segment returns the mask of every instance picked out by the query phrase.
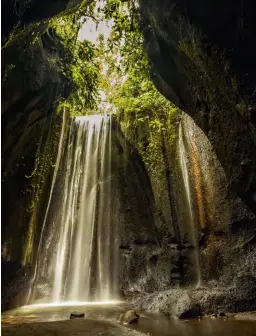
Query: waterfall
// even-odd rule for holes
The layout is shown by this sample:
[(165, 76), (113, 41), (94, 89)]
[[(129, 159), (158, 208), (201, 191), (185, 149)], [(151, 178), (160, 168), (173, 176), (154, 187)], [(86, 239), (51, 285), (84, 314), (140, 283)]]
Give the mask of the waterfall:
[[(49, 223), (48, 236), (44, 241), (49, 241), (48, 246), (52, 246), (52, 251), (47, 251), (47, 243), (41, 247), (41, 254), (48, 256), (39, 258), (35, 286), (43, 281), (47, 281), (50, 289), (47, 300), (52, 302), (71, 301), (87, 301), (91, 300), (106, 301), (115, 298), (117, 291), (117, 275), (118, 249), (116, 228), (111, 227), (111, 117), (100, 115), (92, 115), (90, 116), (76, 117), (72, 119), (66, 144), (65, 153), (62, 159), (62, 173), (59, 177), (61, 187), (55, 193), (55, 199), (59, 199), (58, 207), (51, 203), (52, 210), (55, 214), (56, 223)], [(46, 260), (50, 275), (43, 274)]]
[(182, 128), (182, 122), (180, 122), (179, 127), (179, 139), (178, 143), (179, 149), (180, 165), (181, 167), (182, 177), (186, 194), (187, 204), (188, 205), (189, 221), (192, 243), (195, 248), (195, 256), (194, 258), (196, 274), (197, 279), (196, 284), (196, 288), (200, 287), (201, 283), (201, 273), (200, 268), (199, 253), (196, 235), (197, 228), (196, 227), (196, 220), (193, 206), (191, 188), (191, 184), (189, 172), (188, 161), (189, 163), (188, 157), (188, 153), (186, 152), (186, 148), (184, 142)]
[(41, 251), (42, 241), (44, 231), (52, 199), (53, 192), (55, 185), (58, 172), (60, 164), (60, 162), (62, 154), (63, 142), (64, 134), (66, 123), (66, 109), (64, 108), (63, 112), (60, 139), (59, 141), (56, 162), (53, 175), (50, 191), (49, 197), (48, 199), (47, 206), (43, 222), (42, 227), (39, 243), (37, 253), (37, 255), (32, 283), (30, 290), (28, 294), (27, 299), (29, 302), (33, 297), (33, 289), (37, 274), (39, 257)]

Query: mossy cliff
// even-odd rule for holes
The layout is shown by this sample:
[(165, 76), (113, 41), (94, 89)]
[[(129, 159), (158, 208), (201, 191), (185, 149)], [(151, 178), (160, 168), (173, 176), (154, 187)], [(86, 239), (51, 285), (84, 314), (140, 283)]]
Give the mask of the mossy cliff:
[(141, 0), (142, 27), (145, 39), (145, 46), (149, 55), (152, 68), (152, 77), (157, 88), (170, 100), (191, 116), (199, 127), (203, 130), (210, 141), (227, 175), (229, 184), (251, 208), (255, 212), (256, 170), (255, 146), (256, 142), (255, 125), (255, 97), (254, 93), (255, 81), (255, 46), (254, 42), (255, 30), (254, 19), (252, 13), (252, 1), (235, 4), (231, 1), (220, 2), (216, 1), (169, 1)]
[[(139, 297), (136, 304), (142, 309), (157, 311), (175, 315), (177, 296), (182, 301), (183, 309), (187, 309), (186, 295), (205, 312), (214, 312), (222, 309), (232, 311), (256, 309), (250, 298), (255, 294), (255, 231), (256, 219), (254, 214), (240, 198), (229, 188), (227, 176), (206, 136), (190, 117), (175, 109), (168, 120), (164, 119), (164, 130), (151, 132), (151, 128), (156, 122), (156, 115), (147, 115), (143, 121), (137, 122), (133, 114), (120, 122), (125, 139), (132, 144), (133, 160), (143, 173), (133, 173), (131, 167), (125, 171), (122, 179), (129, 180), (128, 191), (134, 190), (134, 183), (138, 181), (150, 201), (147, 208), (144, 212), (153, 215), (147, 220), (150, 224), (146, 239), (138, 229), (133, 228), (132, 222), (137, 223), (141, 210), (133, 208), (131, 198), (126, 199), (126, 206), (133, 215), (131, 220), (126, 216), (126, 231), (120, 247), (121, 262), (120, 285), (125, 294)], [(138, 205), (143, 206), (142, 196), (138, 192), (137, 199)], [(142, 218), (140, 224), (141, 231), (146, 224)], [(121, 213), (125, 208), (120, 197)], [(142, 182), (146, 176), (148, 180), (147, 186)], [(120, 185), (121, 194), (128, 195)], [(136, 231), (135, 242), (132, 238)], [(158, 117), (158, 126), (162, 126)], [(124, 224), (120, 220), (120, 229)], [(154, 233), (152, 238), (152, 226)], [(136, 245), (137, 240), (140, 244)]]
[[(60, 69), (60, 60), (64, 52), (67, 57), (68, 55), (55, 32), (43, 22), (37, 23), (28, 29), (19, 30), (20, 34), (13, 37), (7, 34), (12, 27), (3, 31), (7, 40), (2, 51), (2, 196), (2, 241), (3, 287), (3, 309), (7, 308), (9, 303), (13, 302), (10, 296), (23, 293), (22, 287), (26, 286), (30, 271), (30, 267), (33, 263), (36, 250), (34, 250), (41, 230), (39, 214), (44, 212), (45, 204), (48, 194), (55, 163), (62, 121), (63, 110), (57, 110), (59, 99), (67, 97), (70, 91), (70, 82)], [(6, 2), (6, 6), (14, 5), (14, 2)], [(4, 20), (4, 24), (11, 25), (12, 21), (8, 22)], [(6, 284), (11, 291), (7, 290)], [(19, 17), (21, 23), (23, 18)]]

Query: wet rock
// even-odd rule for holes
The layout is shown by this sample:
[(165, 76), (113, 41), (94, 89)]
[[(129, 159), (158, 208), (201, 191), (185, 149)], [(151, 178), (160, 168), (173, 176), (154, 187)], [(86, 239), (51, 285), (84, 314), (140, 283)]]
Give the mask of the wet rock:
[(130, 310), (126, 312), (121, 314), (119, 317), (119, 322), (123, 324), (129, 324), (136, 323), (138, 320), (140, 316), (135, 310)]
[(164, 292), (151, 294), (140, 298), (135, 302), (135, 306), (139, 307), (143, 310), (160, 313), (176, 318), (181, 319), (197, 318), (198, 316), (202, 316), (202, 310), (198, 300), (193, 297), (190, 292), (186, 290), (176, 289), (172, 289)]
[(7, 262), (2, 259), (1, 267), (4, 272), (2, 272), (2, 280), (1, 307), (2, 311), (8, 310), (14, 308), (19, 307), (23, 305), (26, 299), (26, 295), (29, 290), (30, 286), (30, 280), (33, 274), (33, 271), (30, 266), (22, 266), (17, 263), (11, 262)]
[(256, 311), (252, 311), (250, 312), (244, 312), (238, 313), (233, 316), (234, 319), (239, 320), (247, 320), (256, 321)]
[(70, 314), (70, 319), (80, 318), (84, 318), (85, 314), (81, 312), (75, 312), (77, 311), (73, 312)]
[[(195, 301), (192, 298), (188, 293), (184, 292), (178, 298), (178, 299), (173, 302), (173, 306), (171, 308), (171, 315), (177, 318), (181, 319), (185, 319), (196, 318), (201, 315), (201, 310), (199, 304)], [(170, 299), (172, 300), (172, 296)]]

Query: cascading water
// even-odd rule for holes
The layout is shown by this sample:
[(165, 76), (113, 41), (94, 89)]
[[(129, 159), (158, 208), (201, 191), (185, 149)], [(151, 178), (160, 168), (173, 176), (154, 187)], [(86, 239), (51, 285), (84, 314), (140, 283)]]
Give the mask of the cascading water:
[[(117, 235), (116, 228), (111, 226), (111, 118), (106, 115), (91, 115), (93, 116), (77, 117), (73, 118), (71, 123), (65, 151), (62, 161), (62, 178), (60, 191), (55, 191), (55, 198), (61, 198), (60, 205), (57, 209), (53, 206), (52, 212), (59, 213), (55, 222), (49, 224), (45, 239), (46, 243), (42, 244), (37, 263), (37, 272), (33, 286), (36, 290), (37, 284), (44, 282), (48, 282), (49, 293), (47, 298), (48, 302), (102, 300), (106, 301), (116, 297), (117, 289), (117, 278), (116, 274), (118, 259)], [(36, 295), (31, 295), (30, 304), (35, 300)], [(47, 251), (47, 246), (52, 246), (52, 252)], [(47, 261), (48, 270), (44, 267)]]
[(178, 140), (179, 150), (180, 162), (182, 174), (186, 195), (188, 207), (189, 218), (192, 243), (193, 244), (195, 248), (195, 252), (194, 263), (196, 271), (196, 288), (200, 287), (201, 283), (201, 276), (199, 256), (198, 246), (196, 236), (196, 231), (197, 231), (195, 223), (195, 216), (193, 206), (191, 189), (190, 188), (191, 182), (189, 176), (189, 172), (187, 160), (187, 155), (183, 137), (182, 126), (182, 122), (180, 122), (179, 127), (179, 142)]

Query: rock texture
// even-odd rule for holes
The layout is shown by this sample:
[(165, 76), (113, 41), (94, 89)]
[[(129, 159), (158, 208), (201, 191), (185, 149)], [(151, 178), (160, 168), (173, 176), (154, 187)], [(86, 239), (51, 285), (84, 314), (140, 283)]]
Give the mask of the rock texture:
[(210, 141), (228, 177), (228, 183), (251, 208), (255, 213), (256, 205), (256, 179), (255, 143), (255, 72), (254, 61), (256, 53), (253, 37), (255, 33), (255, 25), (252, 13), (253, 4), (250, 0), (240, 3), (229, 1), (221, 2), (212, 0), (207, 2), (199, 0), (190, 1), (176, 0), (163, 1), (151, 0), (140, 0), (145, 44), (152, 66), (152, 75), (157, 88), (169, 99), (191, 116), (204, 132)]
[[(70, 84), (61, 72), (59, 67), (53, 64), (50, 60), (60, 58), (64, 52), (68, 55), (59, 42), (55, 32), (51, 29), (47, 29), (46, 23), (40, 23), (33, 31), (40, 33), (38, 40), (33, 43), (33, 37), (30, 30), (4, 46), (2, 53), (2, 182), (2, 191), (4, 196), (2, 200), (2, 237), (3, 295), (3, 302), (2, 309), (7, 309), (9, 296), (9, 302), (15, 300), (10, 294), (10, 290), (20, 294), (25, 292), (26, 281), (20, 280), (20, 274), (28, 274), (28, 269), (22, 267), (22, 261), (25, 251), (26, 241), (28, 236), (29, 224), (32, 215), (31, 208), (35, 195), (36, 186), (33, 181), (33, 176), (44, 169), (40, 182), (43, 196), (41, 204), (42, 208), (38, 210), (38, 214), (44, 208), (47, 197), (47, 192), (53, 170), (50, 156), (55, 154), (61, 120), (61, 117), (56, 115), (56, 109), (58, 98), (67, 96), (70, 91)], [(3, 22), (3, 44), (9, 36), (11, 30), (17, 23), (21, 26), (38, 20), (37, 13), (32, 14), (38, 2), (31, 3), (24, 1), (7, 1), (2, 4), (5, 15)], [(40, 218), (38, 218), (38, 225), (35, 232), (36, 241), (40, 232)], [(40, 168), (38, 159), (40, 155), (45, 157), (47, 164), (43, 169), (44, 162), (40, 161)], [(17, 6), (23, 7), (23, 12), (18, 14), (14, 11)], [(48, 11), (48, 17), (53, 14), (52, 9)], [(44, 15), (42, 10), (39, 15)]]
[(156, 312), (165, 314), (165, 315), (180, 319), (195, 318), (199, 316), (211, 314), (217, 314), (225, 312), (236, 312), (249, 310), (253, 310), (253, 304), (250, 295), (255, 295), (255, 289), (246, 293), (242, 291), (241, 295), (237, 293), (239, 288), (221, 288), (217, 289), (203, 288), (198, 290), (172, 289), (159, 293), (144, 295), (138, 298), (134, 303), (136, 309), (145, 310), (151, 312)]
[[(182, 115), (180, 121), (179, 132), (176, 128), (177, 136), (175, 145), (167, 156), (164, 164), (170, 171), (170, 180), (166, 183), (165, 174), (160, 174), (158, 170), (161, 166), (161, 150), (156, 157), (156, 173), (152, 174), (152, 170), (145, 164), (152, 190), (148, 196), (152, 199), (155, 229), (158, 235), (158, 245), (141, 248), (141, 259), (133, 245), (129, 242), (129, 235), (126, 233), (126, 244), (123, 248), (126, 255), (125, 261), (121, 259), (121, 267), (125, 264), (126, 276), (120, 278), (121, 287), (127, 296), (132, 299), (139, 296), (137, 308), (162, 312), (177, 317), (196, 316), (196, 314), (224, 311), (234, 311), (255, 309), (255, 302), (250, 298), (255, 297), (255, 276), (256, 272), (255, 245), (255, 215), (234, 192), (229, 189), (226, 175), (209, 141), (201, 130), (189, 116)], [(183, 140), (185, 161), (187, 172), (187, 181), (184, 180), (181, 164), (182, 149), (180, 140)], [(169, 207), (170, 218), (167, 223), (161, 212)], [(171, 199), (163, 197), (169, 188)], [(127, 261), (134, 266), (134, 274), (127, 265)], [(142, 162), (146, 154), (140, 150)], [(162, 184), (161, 193), (162, 197), (158, 197), (159, 188)], [(135, 142), (135, 147), (141, 148), (139, 143)], [(154, 159), (152, 159), (150, 167), (154, 166)], [(185, 189), (189, 187), (189, 196)], [(123, 281), (128, 278), (126, 286)], [(145, 292), (153, 293), (145, 296)], [(156, 135), (153, 141), (158, 141)]]
[(119, 318), (119, 322), (123, 324), (130, 324), (138, 322), (138, 320), (140, 316), (135, 310), (130, 310), (124, 313), (120, 314)]
[(46, 20), (51, 18), (58, 14), (65, 12), (66, 9), (73, 10), (82, 2), (79, 0), (74, 1), (66, 0), (58, 0), (53, 2), (49, 0), (43, 3), (39, 1), (33, 0), (9, 0), (4, 0), (2, 4), (2, 9), (5, 14), (2, 21), (2, 42), (5, 43), (9, 36), (13, 28), (23, 28), (27, 27), (31, 24), (35, 23), (39, 23)]

